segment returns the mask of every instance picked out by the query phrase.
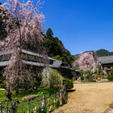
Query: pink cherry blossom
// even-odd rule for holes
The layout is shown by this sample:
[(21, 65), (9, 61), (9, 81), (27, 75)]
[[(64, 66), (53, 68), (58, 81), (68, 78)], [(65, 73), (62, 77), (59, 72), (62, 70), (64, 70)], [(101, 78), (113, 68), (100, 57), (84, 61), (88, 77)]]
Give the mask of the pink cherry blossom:
[[(44, 56), (42, 60), (44, 60), (45, 63), (46, 61), (46, 54), (45, 50), (43, 46), (43, 40), (44, 38), (42, 34), (43, 26), (42, 27), (44, 20), (45, 16), (42, 14), (41, 14), (39, 10), (40, 6), (40, 0), (36, 1), (38, 0), (35, 1), (36, 5), (34, 7), (33, 3), (34, 1), (30, 0), (26, 2), (20, 2), (20, 0), (6, 0), (6, 4), (5, 2), (0, 8), (2, 11), (0, 14), (0, 15), (3, 19), (3, 20), (6, 24), (7, 37), (2, 41), (0, 41), (0, 46), (1, 50), (6, 51), (10, 50), (14, 50), (15, 51), (11, 56), (10, 61), (9, 59), (9, 64), (6, 68), (4, 74), (6, 78), (7, 85), (9, 85), (13, 87), (14, 89), (14, 84), (18, 84), (20, 82), (18, 82), (19, 80), (22, 81), (30, 80), (32, 77), (32, 73), (29, 73), (32, 71), (25, 71), (26, 69), (25, 65), (22, 62), (22, 49), (28, 49), (24, 47), (26, 46), (24, 45), (30, 42), (31, 46), (36, 48), (35, 52), (42, 54)], [(8, 18), (5, 18), (6, 17)], [(18, 49), (19, 48), (21, 49)]]

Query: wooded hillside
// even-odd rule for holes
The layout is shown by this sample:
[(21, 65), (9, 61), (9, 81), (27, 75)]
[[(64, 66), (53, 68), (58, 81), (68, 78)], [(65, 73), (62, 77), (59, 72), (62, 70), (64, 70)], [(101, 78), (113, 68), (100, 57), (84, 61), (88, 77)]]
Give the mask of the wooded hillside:
[(59, 40), (58, 37), (54, 37), (54, 35), (51, 28), (49, 28), (46, 33), (45, 36), (44, 45), (48, 54), (48, 56), (52, 57), (56, 59), (61, 60), (65, 62), (66, 62), (71, 65), (74, 59), (74, 58), (71, 54), (64, 46), (62, 42), (62, 41)]
[(109, 56), (113, 55), (113, 52), (109, 52), (109, 51), (104, 49), (100, 49), (96, 51), (96, 53), (98, 57), (105, 56)]

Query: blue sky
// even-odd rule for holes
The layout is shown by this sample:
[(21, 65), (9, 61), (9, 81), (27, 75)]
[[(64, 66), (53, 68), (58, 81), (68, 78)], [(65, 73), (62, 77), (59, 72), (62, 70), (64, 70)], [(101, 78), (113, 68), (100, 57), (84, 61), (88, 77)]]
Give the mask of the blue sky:
[[(73, 54), (77, 54), (85, 51), (101, 49), (102, 48), (107, 49), (111, 51), (113, 51), (113, 0), (45, 0), (45, 4), (44, 4), (42, 9), (41, 10), (45, 16), (45, 23), (44, 25), (46, 29), (50, 27), (53, 31), (54, 32), (54, 36), (57, 36), (63, 43), (66, 48)], [(0, 1), (4, 1), (5, 0), (0, 0)]]
[(54, 35), (55, 36), (59, 37), (59, 39), (63, 42), (65, 47), (73, 54), (75, 54), (90, 50), (95, 50), (103, 48), (108, 50), (113, 51), (113, 0), (45, 0), (45, 3), (42, 10), (45, 15), (46, 18), (45, 25), (46, 30), (49, 27), (53, 29)]

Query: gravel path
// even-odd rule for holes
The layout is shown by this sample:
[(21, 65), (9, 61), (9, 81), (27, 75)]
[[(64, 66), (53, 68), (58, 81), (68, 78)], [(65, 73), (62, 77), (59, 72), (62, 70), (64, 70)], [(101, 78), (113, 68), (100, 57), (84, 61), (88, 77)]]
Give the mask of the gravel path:
[[(105, 110), (109, 108), (109, 105), (113, 103), (113, 83), (90, 83), (86, 84), (76, 84), (75, 83), (74, 88), (76, 91), (70, 93), (69, 96), (68, 104), (67, 104), (63, 106), (54, 112), (58, 113), (58, 111), (63, 111), (65, 113), (104, 113)], [(109, 112), (109, 113), (113, 113), (113, 112)]]

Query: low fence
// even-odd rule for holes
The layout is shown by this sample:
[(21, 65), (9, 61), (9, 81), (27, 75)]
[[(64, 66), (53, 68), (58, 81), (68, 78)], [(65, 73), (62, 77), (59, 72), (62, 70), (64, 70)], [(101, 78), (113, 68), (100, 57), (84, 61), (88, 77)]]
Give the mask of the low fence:
[(22, 103), (16, 100), (14, 100), (11, 102), (9, 103), (8, 101), (6, 104), (0, 103), (0, 113), (49, 113), (53, 111), (55, 109), (62, 105), (67, 103), (67, 94), (65, 88), (62, 88), (60, 92), (56, 94), (49, 96), (45, 96), (43, 93), (43, 98), (35, 100), (36, 101), (32, 100), (28, 100), (27, 102), (24, 102), (21, 104)]

